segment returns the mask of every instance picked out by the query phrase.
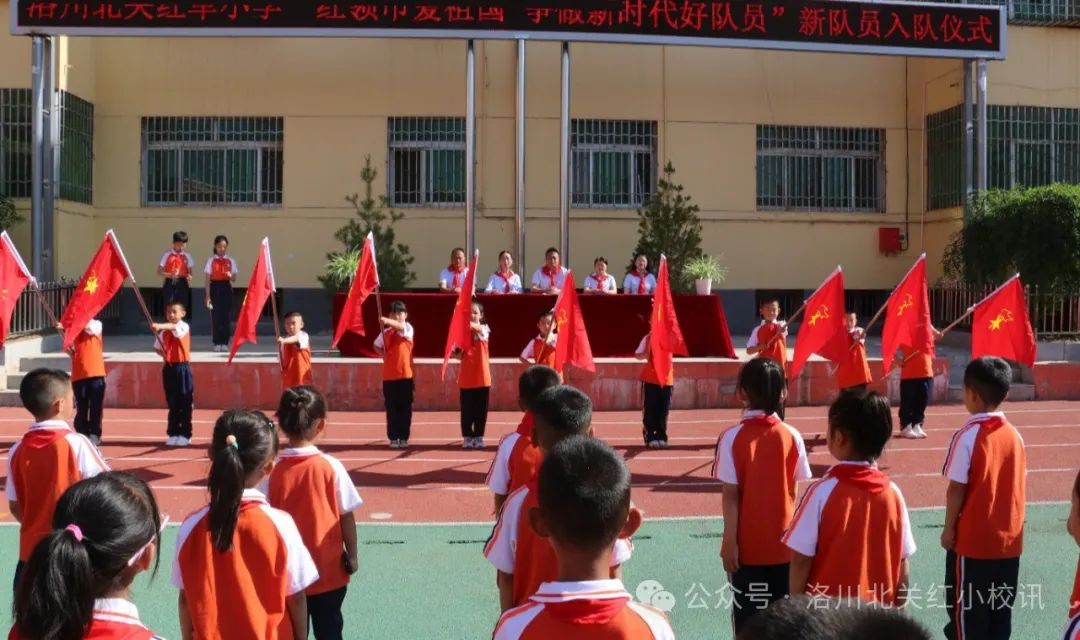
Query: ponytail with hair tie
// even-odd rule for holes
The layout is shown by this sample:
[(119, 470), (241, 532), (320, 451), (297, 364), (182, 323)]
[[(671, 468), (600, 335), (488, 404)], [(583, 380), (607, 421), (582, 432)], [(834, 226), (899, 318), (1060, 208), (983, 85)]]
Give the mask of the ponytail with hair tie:
[(276, 455), (278, 442), (272, 421), (261, 411), (230, 410), (222, 414), (215, 423), (211, 446), (212, 462), (207, 482), (210, 495), (209, 511), (207, 516), (214, 547), (223, 552), (231, 549), (233, 536), (247, 479)]

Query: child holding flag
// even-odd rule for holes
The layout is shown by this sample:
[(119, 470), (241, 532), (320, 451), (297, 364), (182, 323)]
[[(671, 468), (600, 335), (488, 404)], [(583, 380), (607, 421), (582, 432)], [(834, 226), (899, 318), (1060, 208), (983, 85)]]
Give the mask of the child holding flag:
[(557, 336), (553, 330), (554, 320), (554, 311), (550, 309), (541, 312), (538, 317), (537, 322), (538, 335), (526, 345), (519, 357), (521, 363), (540, 365), (555, 368), (555, 351)]
[[(103, 353), (103, 326), (100, 320), (91, 319), (75, 339), (71, 359), (71, 380), (74, 393), (76, 408), (74, 423), (75, 431), (84, 435), (96, 446), (100, 445), (102, 433), (103, 403), (106, 390), (106, 374)], [(63, 333), (64, 329), (63, 323), (57, 323), (56, 328)]]
[(286, 335), (277, 339), (280, 347), (283, 381), (283, 389), (288, 389), (296, 386), (312, 384), (312, 375), (310, 337), (303, 329), (304, 323), (302, 315), (297, 311), (291, 311), (284, 316), (284, 326)]
[(471, 342), (467, 347), (455, 349), (460, 358), (458, 383), (460, 391), (461, 431), (464, 449), (483, 449), (491, 385), (491, 375), (489, 361), (489, 346), (490, 328), (485, 322), (483, 306), (480, 302), (473, 300), (470, 310), (470, 322)]
[(873, 378), (869, 367), (865, 345), (865, 331), (857, 325), (858, 321), (856, 312), (848, 311), (844, 317), (844, 325), (845, 331), (839, 335), (839, 340), (846, 351), (837, 351), (847, 356), (837, 362), (836, 371), (837, 383), (841, 391), (866, 391)]
[(413, 379), (412, 356), (414, 341), (414, 330), (411, 324), (407, 322), (407, 310), (404, 302), (395, 301), (391, 304), (389, 317), (379, 318), (383, 328), (373, 345), (375, 350), (383, 359), (383, 391), (385, 404), (387, 425), (387, 438), (392, 449), (407, 449), (411, 430), (412, 412), (415, 385)]
[(662, 381), (658, 376), (650, 343), (651, 334), (646, 334), (635, 351), (635, 357), (646, 362), (640, 374), (643, 390), (643, 435), (646, 447), (653, 449), (664, 449), (668, 447), (667, 427), (674, 382), (674, 371), (673, 360), (669, 353), (667, 358), (668, 362), (667, 374)]
[(157, 334), (154, 348), (164, 357), (163, 383), (168, 409), (167, 436), (166, 446), (185, 447), (189, 445), (192, 434), (192, 420), (194, 387), (190, 363), (190, 327), (184, 320), (187, 311), (181, 302), (172, 302), (166, 309), (166, 323), (152, 323), (152, 328)]

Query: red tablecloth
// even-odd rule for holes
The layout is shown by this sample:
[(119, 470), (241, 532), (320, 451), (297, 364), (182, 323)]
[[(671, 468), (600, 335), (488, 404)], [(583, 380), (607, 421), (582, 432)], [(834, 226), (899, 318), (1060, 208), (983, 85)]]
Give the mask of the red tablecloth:
[[(651, 296), (621, 295), (607, 296), (583, 295), (579, 297), (594, 357), (631, 357), (641, 340), (648, 331)], [(504, 295), (477, 295), (484, 306), (487, 322), (491, 328), (490, 353), (491, 357), (517, 357), (528, 342), (537, 335), (537, 318), (541, 311), (553, 308), (556, 297), (536, 294)], [(691, 357), (735, 357), (724, 311), (718, 296), (683, 295), (674, 297), (675, 310)], [(456, 299), (456, 295), (441, 293), (385, 293), (381, 295), (384, 312), (388, 313), (390, 302), (402, 300), (408, 308), (408, 320), (416, 331), (414, 357), (442, 357), (451, 315)], [(375, 296), (369, 296), (364, 305), (365, 336), (346, 333), (338, 346), (342, 354), (349, 357), (377, 357), (371, 345), (378, 332)], [(333, 318), (336, 326), (345, 298), (342, 293), (334, 298)]]

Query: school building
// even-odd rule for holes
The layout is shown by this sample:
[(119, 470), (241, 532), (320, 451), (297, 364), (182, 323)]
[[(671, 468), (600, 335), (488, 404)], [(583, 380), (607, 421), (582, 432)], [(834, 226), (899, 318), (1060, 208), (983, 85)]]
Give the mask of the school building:
[[(360, 174), (367, 155), (379, 173), (374, 189), (405, 216), (397, 225), (398, 239), (412, 249), (418, 287), (433, 287), (452, 247), (466, 244), (465, 172), (466, 44), (452, 39), (91, 37), (56, 37), (56, 82), (60, 95), (60, 187), (53, 226), (56, 276), (79, 277), (106, 229), (114, 228), (142, 285), (156, 284), (155, 268), (175, 229), (187, 230), (199, 271), (217, 233), (229, 236), (245, 282), (262, 236), (271, 238), (277, 284), (291, 296), (330, 309), (318, 280), (327, 253), (340, 247), (332, 234), (354, 213), (344, 196), (363, 190)], [(924, 250), (934, 279), (941, 275), (941, 253), (963, 222), (964, 62), (956, 59), (631, 44), (572, 43), (570, 47), (570, 175), (569, 252), (564, 262), (583, 275), (602, 254), (619, 276), (638, 238), (636, 209), (654, 191), (659, 171), (670, 160), (686, 193), (701, 207), (705, 252), (720, 256), (730, 271), (723, 285), (733, 332), (750, 326), (754, 291), (765, 289), (813, 289), (838, 263), (844, 266), (848, 289), (890, 289)], [(991, 188), (1080, 181), (1080, 1), (1029, 0), (1010, 3), (1006, 60), (988, 62), (988, 178)], [(498, 250), (515, 250), (517, 42), (475, 41), (476, 184), (476, 246), (481, 250), (481, 274), (494, 269)], [(559, 246), (561, 47), (558, 42), (527, 42), (525, 48), (525, 264), (516, 256), (516, 270), (528, 278), (549, 246)], [(31, 38), (9, 35), (9, 0), (0, 2), (0, 191), (29, 209)], [(27, 223), (12, 230), (20, 248), (29, 246)], [(883, 247), (882, 236), (897, 238), (900, 246)]]

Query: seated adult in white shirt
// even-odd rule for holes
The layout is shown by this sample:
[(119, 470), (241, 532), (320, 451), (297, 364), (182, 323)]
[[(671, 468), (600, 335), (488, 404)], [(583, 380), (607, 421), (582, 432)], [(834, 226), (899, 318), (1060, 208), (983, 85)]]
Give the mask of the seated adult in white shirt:
[(466, 269), (465, 253), (464, 249), (458, 247), (451, 250), (449, 266), (441, 271), (438, 286), (440, 291), (451, 292), (459, 292), (465, 281)]
[(522, 293), (522, 285), (520, 276), (512, 271), (513, 259), (509, 251), (504, 250), (498, 255), (499, 266), (497, 270), (491, 275), (484, 291), (490, 294), (517, 294)]
[(652, 294), (656, 286), (656, 281), (655, 276), (648, 271), (648, 258), (643, 254), (639, 254), (635, 257), (634, 264), (635, 270), (628, 273), (624, 278), (623, 289), (625, 294), (647, 295)]
[(533, 292), (551, 294), (557, 294), (561, 292), (568, 270), (560, 265), (560, 254), (556, 248), (550, 246), (545, 253), (545, 265), (534, 272), (531, 283)]
[(585, 278), (583, 292), (589, 294), (618, 294), (617, 284), (614, 277), (607, 272), (608, 263), (604, 257), (598, 257), (594, 262), (594, 272)]

